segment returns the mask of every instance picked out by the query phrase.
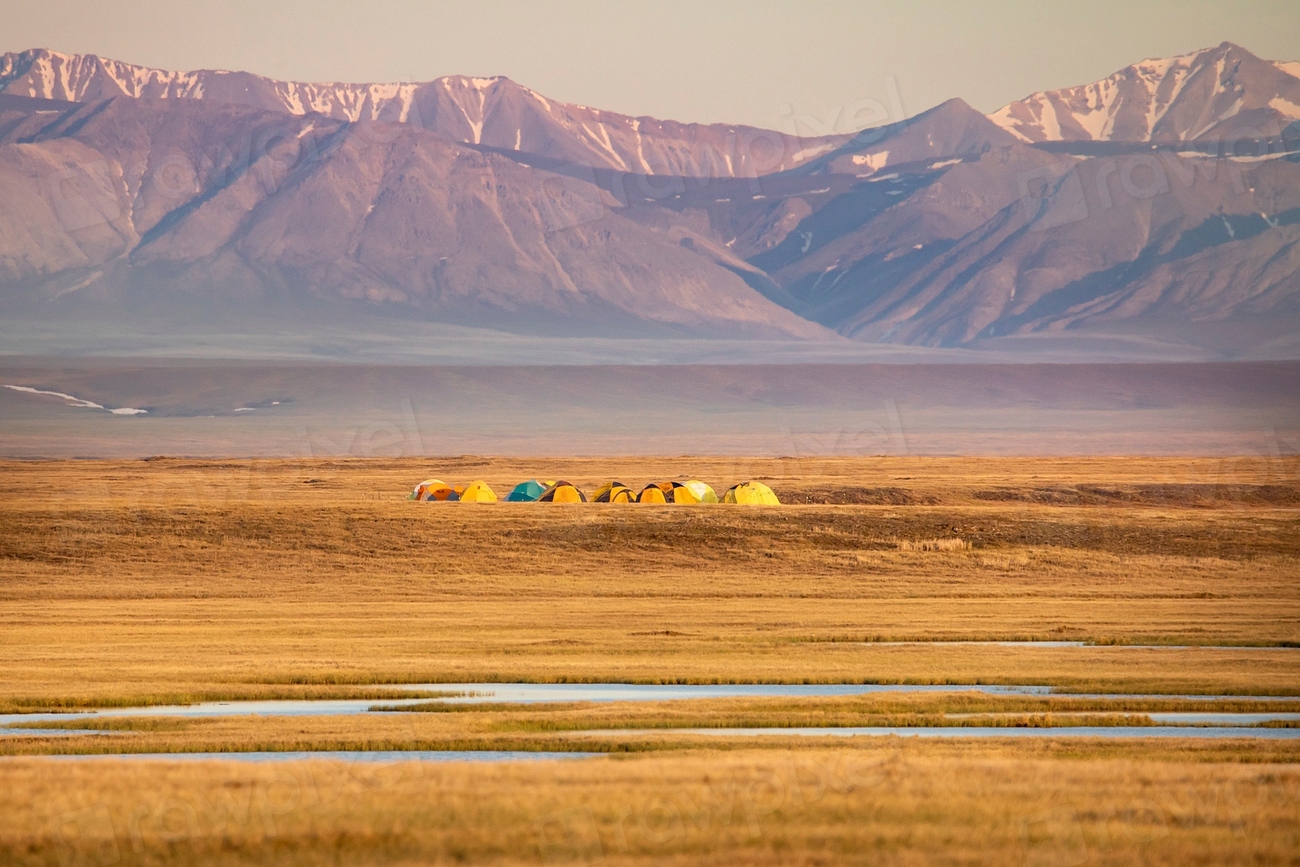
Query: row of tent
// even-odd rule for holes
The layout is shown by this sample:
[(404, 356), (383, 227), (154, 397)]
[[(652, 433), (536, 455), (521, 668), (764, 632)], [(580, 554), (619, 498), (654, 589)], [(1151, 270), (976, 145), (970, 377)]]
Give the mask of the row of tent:
[[(638, 492), (618, 481), (608, 482), (596, 490), (590, 499), (581, 489), (568, 481), (531, 479), (515, 486), (505, 498), (506, 502), (543, 502), (576, 503), (593, 501), (599, 503), (639, 503), (662, 504), (727, 503), (757, 505), (779, 505), (779, 500), (771, 488), (759, 482), (748, 481), (734, 485), (719, 498), (712, 487), (699, 480), (661, 482), (648, 484)], [(462, 486), (452, 486), (438, 479), (428, 479), (416, 486), (409, 496), (409, 500), (440, 502), (456, 501), (493, 503), (499, 501), (496, 494), (484, 481), (476, 480)]]

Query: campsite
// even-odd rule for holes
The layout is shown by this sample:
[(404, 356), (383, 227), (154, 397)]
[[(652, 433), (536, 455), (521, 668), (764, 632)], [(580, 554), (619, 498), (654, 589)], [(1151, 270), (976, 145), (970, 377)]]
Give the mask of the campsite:
[[(0, 713), (93, 710), (24, 737), (0, 736), (5, 815), (0, 861), (38, 864), (54, 848), (91, 860), (114, 846), (122, 858), (193, 863), (363, 861), (376, 851), (412, 860), (576, 861), (728, 856), (769, 864), (846, 853), (971, 853), (1054, 863), (1088, 850), (1117, 863), (1268, 860), (1292, 844), (1300, 741), (1285, 737), (1299, 691), (1296, 574), (1300, 465), (1291, 459), (676, 458), (536, 459), (458, 457), (442, 459), (9, 462), (2, 473), (7, 625)], [(557, 701), (455, 703), (465, 684), (819, 684), (848, 693), (590, 702), (579, 692)], [(648, 509), (595, 502), (672, 473), (686, 480), (760, 480), (780, 497), (780, 508), (701, 504)], [(1073, 726), (1147, 726), (1164, 714), (1251, 714), (1277, 721), (1214, 738), (1065, 738)], [(40, 754), (107, 754), (321, 755), (315, 762), (203, 762), (47, 762)], [(968, 738), (747, 736), (803, 725), (972, 733)], [(410, 501), (415, 478), (484, 484), (498, 502)], [(588, 503), (510, 502), (502, 495), (540, 472), (585, 494)], [(322, 715), (229, 715), (220, 703), (291, 701), (348, 703)], [(505, 756), (495, 763), (362, 762), (363, 755)], [(211, 813), (226, 793), (242, 793), (249, 810)], [(187, 716), (179, 704), (212, 701), (214, 715)], [(159, 707), (158, 714), (113, 716), (128, 707)], [(42, 616), (52, 595), (62, 601), (58, 619)], [(317, 828), (371, 828), (322, 836)], [(76, 838), (59, 821), (88, 828)]]
[[(726, 488), (721, 500), (711, 486), (700, 480), (650, 482), (636, 491), (619, 481), (608, 481), (596, 488), (590, 499), (579, 487), (565, 480), (546, 480), (530, 479), (512, 486), (504, 502), (513, 503), (536, 502), (561, 503), (635, 503), (651, 505), (684, 505), (726, 503), (736, 505), (780, 505), (779, 500), (771, 488), (761, 482), (752, 481), (740, 482)], [(427, 479), (414, 487), (407, 499), (425, 502), (465, 502), (494, 503), (498, 501), (496, 493), (482, 480), (475, 480), (463, 485), (450, 485), (439, 479)]]

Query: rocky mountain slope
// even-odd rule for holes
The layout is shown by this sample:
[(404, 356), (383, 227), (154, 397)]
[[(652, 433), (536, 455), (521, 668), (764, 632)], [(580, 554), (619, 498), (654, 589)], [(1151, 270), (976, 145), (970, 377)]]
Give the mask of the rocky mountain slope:
[(725, 177), (761, 175), (797, 166), (834, 147), (835, 139), (806, 140), (768, 130), (725, 124), (687, 124), (625, 115), (551, 100), (502, 76), (485, 78), (450, 76), (428, 82), (368, 84), (282, 82), (247, 73), (212, 70), (177, 72), (149, 68), (88, 55), (66, 55), (44, 49), (0, 55), (0, 94), (76, 102), (90, 102), (117, 97), (153, 99), (202, 100), (299, 115), (318, 114), (335, 120), (401, 123), (423, 128), (462, 142), (527, 153), (584, 166), (653, 175)]
[[(987, 117), (959, 100), (848, 139), (799, 143), (797, 159), (702, 172), (692, 147), (713, 148), (708, 130), (642, 119), (635, 147), (608, 128), (559, 121), (569, 110), (503, 79), (467, 81), (459, 98), (450, 78), (389, 96), (342, 84), (327, 94), (254, 78), (222, 97), (224, 74), (130, 74), (108, 61), (47, 67), (8, 60), (0, 86), (0, 309), (43, 321), (111, 310), (173, 309), (178, 317), (243, 316), (237, 328), (254, 328), (271, 306), (345, 323), (359, 311), (534, 334), (601, 336), (706, 335), (867, 341), (927, 347), (1008, 348), (1074, 344), (1109, 353), (1148, 352), (1291, 357), (1300, 350), (1300, 138), (1286, 120), (1299, 83), (1292, 68), (1226, 45), (1182, 57), (1136, 65), (1099, 84), (1036, 96)], [(667, 174), (650, 171), (625, 147), (647, 148), (646, 130), (668, 131), (655, 141), (678, 161)], [(549, 104), (535, 140), (519, 119)], [(455, 117), (470, 127), (412, 121), (404, 105), (424, 118)], [(597, 162), (588, 134), (612, 146)]]
[(993, 121), (1026, 142), (1071, 141), (1183, 142), (1248, 135), (1279, 136), (1279, 130), (1300, 118), (1300, 63), (1264, 61), (1238, 46), (1226, 42), (1216, 47), (1172, 58), (1149, 59), (1127, 67), (1100, 81), (1056, 91), (1037, 93), (1006, 106), (991, 115)]
[(7, 301), (55, 311), (99, 302), (248, 307), (283, 298), (362, 302), (447, 321), (545, 333), (679, 333), (803, 337), (827, 336), (824, 329), (768, 301), (726, 268), (619, 214), (599, 189), (579, 179), (543, 172), (405, 125), (353, 124), (316, 116), (288, 116), (221, 103), (120, 99), (62, 108), (0, 111), (0, 197), (0, 283)]

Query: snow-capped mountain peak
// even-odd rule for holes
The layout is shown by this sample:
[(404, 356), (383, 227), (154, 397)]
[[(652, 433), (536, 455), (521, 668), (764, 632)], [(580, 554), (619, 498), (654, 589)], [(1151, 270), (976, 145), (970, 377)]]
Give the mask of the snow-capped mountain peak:
[(315, 112), (337, 120), (411, 123), (466, 143), (531, 153), (568, 163), (641, 174), (728, 177), (761, 175), (798, 166), (837, 143), (791, 136), (767, 130), (723, 124), (690, 124), (625, 115), (552, 100), (505, 77), (448, 76), (427, 82), (375, 83), (317, 83), (278, 81), (249, 73), (218, 70), (172, 72), (84, 55), (70, 55), (39, 49), (0, 56), (0, 94), (86, 103), (116, 97), (156, 99), (204, 99), (299, 115)]
[(1219, 46), (1173, 57), (1148, 59), (1126, 67), (1103, 80), (1060, 90), (1037, 93), (999, 109), (989, 118), (1023, 141), (1099, 141), (1170, 142), (1229, 137), (1243, 130), (1265, 129), (1271, 122), (1283, 125), (1300, 118), (1300, 63), (1263, 61), (1241, 47), (1225, 42)]

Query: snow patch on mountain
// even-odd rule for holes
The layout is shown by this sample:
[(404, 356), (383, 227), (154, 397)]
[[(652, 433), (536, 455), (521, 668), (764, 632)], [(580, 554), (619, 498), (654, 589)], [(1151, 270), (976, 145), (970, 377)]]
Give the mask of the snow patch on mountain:
[(1231, 134), (1223, 126), (1245, 112), (1255, 112), (1245, 124), (1255, 128), (1262, 120), (1257, 112), (1276, 113), (1280, 119), (1295, 119), (1286, 105), (1300, 104), (1300, 62), (1270, 63), (1228, 42), (1215, 47), (1173, 57), (1148, 59), (1125, 68), (1100, 81), (1054, 91), (1040, 92), (1005, 106), (989, 116), (991, 120), (1023, 141), (1189, 141), (1203, 136)]
[(864, 166), (877, 171), (888, 163), (889, 151), (881, 151), (876, 153), (864, 154), (855, 154), (852, 158), (852, 162), (854, 166)]
[[(557, 103), (504, 77), (448, 76), (424, 83), (316, 83), (277, 81), (247, 73), (216, 70), (172, 72), (84, 55), (65, 55), (43, 49), (0, 55), (0, 93), (81, 102), (120, 97), (166, 99), (203, 99), (298, 115), (317, 113), (348, 122), (398, 122), (416, 125), (470, 144), (520, 150), (595, 168), (663, 174), (758, 175), (795, 168), (841, 144), (843, 136), (805, 139), (764, 130), (722, 125), (687, 124), (626, 116), (574, 104)], [(774, 155), (770, 146), (774, 141), (781, 147)]]
[(1300, 105), (1280, 97), (1274, 97), (1269, 103), (1270, 107), (1287, 117), (1293, 119), (1300, 119)]

